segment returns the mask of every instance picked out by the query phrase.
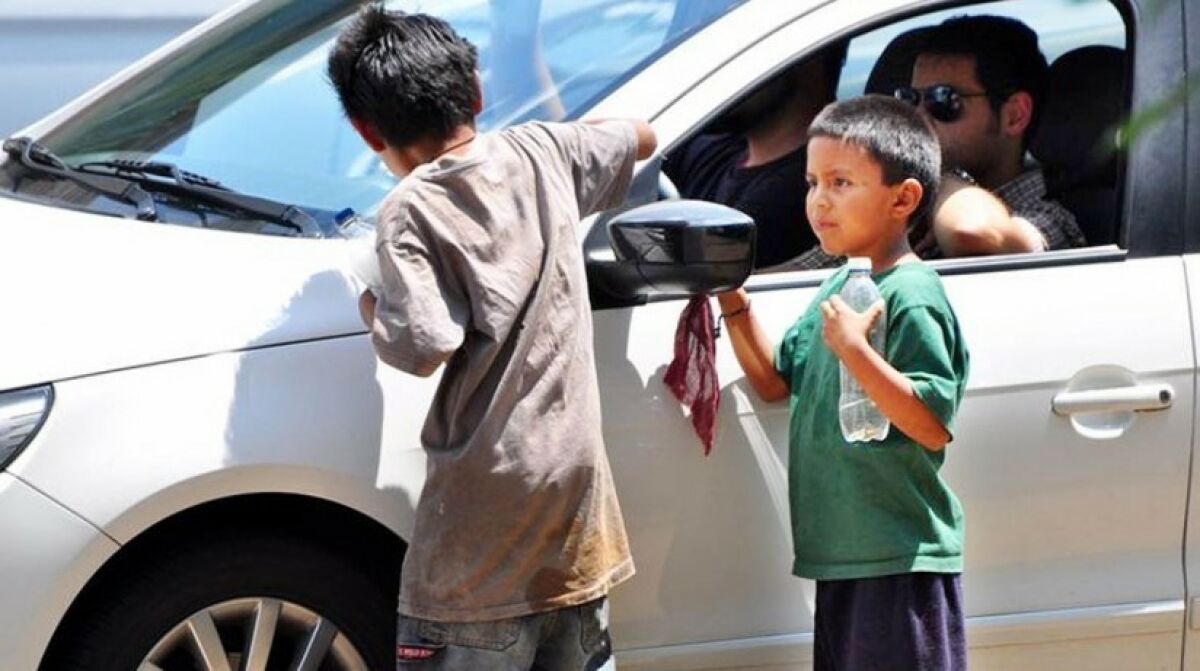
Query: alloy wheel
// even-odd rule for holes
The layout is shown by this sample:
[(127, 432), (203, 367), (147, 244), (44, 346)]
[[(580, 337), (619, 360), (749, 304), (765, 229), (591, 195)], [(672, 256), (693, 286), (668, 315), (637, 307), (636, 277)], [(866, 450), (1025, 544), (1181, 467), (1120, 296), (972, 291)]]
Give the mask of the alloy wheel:
[(197, 612), (174, 627), (156, 643), (140, 665), (137, 671), (190, 671), (196, 669), (207, 671), (369, 671), (362, 656), (352, 643), (331, 621), (304, 607), (284, 600), (267, 598), (241, 598), (216, 604)]

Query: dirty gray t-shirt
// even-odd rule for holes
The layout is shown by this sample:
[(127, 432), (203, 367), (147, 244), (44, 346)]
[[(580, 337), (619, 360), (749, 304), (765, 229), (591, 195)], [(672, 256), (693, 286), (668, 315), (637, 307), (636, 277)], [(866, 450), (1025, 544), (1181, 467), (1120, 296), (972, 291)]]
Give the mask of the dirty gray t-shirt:
[(636, 156), (636, 134), (631, 122), (610, 121), (599, 125), (531, 123), (480, 136), (465, 155), (448, 155), (415, 170), (388, 196), (380, 210), (377, 244), (383, 280), (372, 331), (376, 351), (383, 362), (410, 373), (426, 372), (447, 364), (420, 437), (427, 454), (427, 479), (416, 510), (415, 530), (403, 565), (399, 609), (402, 614), (435, 621), (462, 622), (502, 619), (583, 603), (600, 597), (635, 572), (604, 446), (584, 264), (576, 229), (581, 216), (619, 205), (627, 193)]

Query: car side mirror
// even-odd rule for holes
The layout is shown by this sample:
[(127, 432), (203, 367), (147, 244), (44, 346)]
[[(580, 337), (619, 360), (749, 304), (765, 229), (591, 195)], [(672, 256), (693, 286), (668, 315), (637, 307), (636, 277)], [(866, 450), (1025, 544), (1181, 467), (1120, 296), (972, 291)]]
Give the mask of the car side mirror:
[(635, 299), (647, 296), (714, 293), (733, 289), (742, 285), (752, 272), (755, 253), (756, 231), (753, 219), (738, 210), (705, 201), (673, 200), (653, 203), (621, 212), (598, 224), (606, 226), (612, 256), (606, 259), (597, 254), (589, 255), (589, 273), (606, 293), (618, 299)]

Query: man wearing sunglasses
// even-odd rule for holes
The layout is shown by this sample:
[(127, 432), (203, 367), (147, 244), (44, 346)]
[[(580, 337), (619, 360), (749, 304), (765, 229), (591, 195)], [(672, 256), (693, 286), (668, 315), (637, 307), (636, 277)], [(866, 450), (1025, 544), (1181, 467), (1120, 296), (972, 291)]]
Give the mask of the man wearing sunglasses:
[[(1036, 33), (1018, 20), (995, 16), (959, 16), (932, 28), (920, 40), (909, 86), (896, 89), (895, 96), (918, 107), (934, 127), (942, 147), (944, 163), (959, 176), (942, 180), (939, 211), (933, 227), (941, 253), (947, 256), (1038, 251), (1082, 246), (1086, 243), (1072, 213), (1056, 201), (1047, 199), (1041, 169), (1026, 163), (1026, 149), (1036, 129), (1049, 66), (1039, 48)], [(993, 192), (1011, 210), (1012, 218), (991, 218), (985, 227), (959, 225), (971, 219), (949, 216), (956, 196), (971, 181)]]

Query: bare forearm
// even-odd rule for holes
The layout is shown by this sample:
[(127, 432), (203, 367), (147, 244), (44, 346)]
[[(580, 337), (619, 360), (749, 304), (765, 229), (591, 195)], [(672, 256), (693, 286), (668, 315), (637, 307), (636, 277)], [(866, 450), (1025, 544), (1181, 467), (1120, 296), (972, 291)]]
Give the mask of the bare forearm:
[(976, 256), (999, 254), (1024, 253), (1038, 251), (1042, 248), (1036, 237), (1029, 235), (1017, 218), (1011, 218), (996, 225), (949, 227), (938, 228), (935, 223), (935, 232), (939, 246), (947, 257)]
[(749, 309), (749, 298), (744, 290), (739, 290), (718, 295), (718, 300), (722, 314), (730, 316), (725, 318), (724, 323), (737, 359), (751, 385), (763, 400), (773, 402), (787, 397), (789, 392), (788, 386), (775, 370), (773, 345)]
[(916, 395), (910, 381), (892, 366), (867, 344), (864, 342), (843, 352), (842, 361), (847, 369), (858, 381), (863, 390), (895, 427), (930, 451), (941, 451), (949, 440), (949, 435), (939, 420)]
[(933, 221), (934, 232), (942, 252), (948, 257), (1030, 252), (1041, 249), (1040, 236), (1032, 225), (1011, 215), (1006, 205), (992, 193), (980, 187), (963, 183), (955, 178), (948, 176), (943, 178), (943, 188), (935, 205)]

